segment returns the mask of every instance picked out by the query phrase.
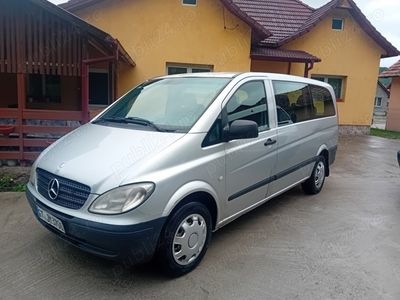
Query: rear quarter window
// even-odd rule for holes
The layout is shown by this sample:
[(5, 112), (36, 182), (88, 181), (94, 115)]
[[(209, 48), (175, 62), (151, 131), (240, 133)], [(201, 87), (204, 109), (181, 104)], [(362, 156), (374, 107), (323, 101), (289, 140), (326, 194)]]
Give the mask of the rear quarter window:
[(325, 88), (320, 86), (312, 85), (311, 86), (311, 92), (314, 105), (315, 109), (316, 109), (315, 116), (317, 118), (321, 118), (326, 117), (335, 116), (335, 108), (333, 99), (331, 94), (328, 89)]

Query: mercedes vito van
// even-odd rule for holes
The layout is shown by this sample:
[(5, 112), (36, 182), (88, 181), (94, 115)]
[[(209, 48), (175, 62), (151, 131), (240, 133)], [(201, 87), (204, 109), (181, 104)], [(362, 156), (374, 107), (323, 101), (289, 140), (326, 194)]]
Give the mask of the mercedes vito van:
[(227, 73), (204, 73), (167, 76), (150, 80), (131, 90), (89, 123), (67, 135), (46, 149), (33, 165), (27, 192), (27, 198), (38, 221), (58, 236), (81, 249), (106, 258), (132, 263), (145, 262), (155, 257), (169, 274), (178, 276), (193, 270), (205, 255), (213, 232), (272, 198), (300, 184), (307, 194), (318, 194), (322, 189), (336, 155), (338, 132), (335, 95), (331, 85), (310, 79), (284, 75), (260, 73), (233, 74)]

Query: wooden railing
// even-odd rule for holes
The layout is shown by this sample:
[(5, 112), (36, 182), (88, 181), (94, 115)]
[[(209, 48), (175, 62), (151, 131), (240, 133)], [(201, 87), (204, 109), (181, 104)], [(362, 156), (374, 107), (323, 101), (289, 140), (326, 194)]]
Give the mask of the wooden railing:
[[(47, 125), (45, 121), (79, 121), (82, 125), (83, 113), (79, 111), (61, 111), (39, 110), (32, 110), (26, 109), (21, 111), (17, 109), (4, 109), (0, 108), (0, 119), (8, 119), (15, 120), (15, 124), (5, 125), (0, 125), (0, 159), (5, 160), (10, 160), (31, 161), (35, 160), (42, 150), (49, 146), (61, 136), (75, 129), (80, 126), (69, 126)], [(32, 125), (30, 120), (41, 120), (41, 125)], [(8, 133), (10, 127), (12, 127), (12, 132)]]

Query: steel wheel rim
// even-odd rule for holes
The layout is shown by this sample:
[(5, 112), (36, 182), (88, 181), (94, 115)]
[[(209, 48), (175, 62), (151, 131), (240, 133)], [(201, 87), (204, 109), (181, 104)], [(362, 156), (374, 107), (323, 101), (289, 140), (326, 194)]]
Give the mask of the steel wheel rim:
[(324, 181), (325, 175), (325, 166), (323, 162), (321, 161), (317, 163), (315, 174), (315, 186), (319, 189), (321, 188)]
[(198, 214), (192, 214), (185, 218), (178, 227), (175, 233), (172, 247), (172, 251), (175, 262), (181, 265), (187, 265), (191, 263), (197, 259), (202, 251), (204, 247), (207, 237), (207, 225), (204, 218)]

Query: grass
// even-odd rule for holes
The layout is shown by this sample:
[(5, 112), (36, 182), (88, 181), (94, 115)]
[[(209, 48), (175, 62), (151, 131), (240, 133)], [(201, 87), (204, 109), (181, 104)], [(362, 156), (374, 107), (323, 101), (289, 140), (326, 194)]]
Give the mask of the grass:
[(393, 139), (400, 139), (400, 132), (390, 131), (378, 129), (371, 128), (370, 133), (370, 135), (384, 138)]
[(26, 188), (26, 183), (20, 182), (20, 180), (16, 179), (9, 175), (4, 175), (0, 177), (0, 192), (25, 192)]

